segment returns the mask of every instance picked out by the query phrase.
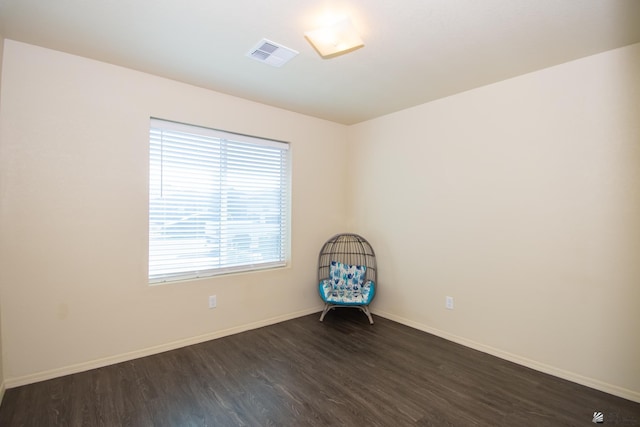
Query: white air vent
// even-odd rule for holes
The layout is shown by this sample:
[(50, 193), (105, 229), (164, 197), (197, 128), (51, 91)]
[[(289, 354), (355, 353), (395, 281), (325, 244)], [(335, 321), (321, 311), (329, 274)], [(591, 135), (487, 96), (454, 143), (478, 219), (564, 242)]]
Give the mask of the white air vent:
[(276, 67), (280, 67), (300, 53), (296, 51), (266, 39), (262, 39), (257, 45), (245, 55), (259, 61)]

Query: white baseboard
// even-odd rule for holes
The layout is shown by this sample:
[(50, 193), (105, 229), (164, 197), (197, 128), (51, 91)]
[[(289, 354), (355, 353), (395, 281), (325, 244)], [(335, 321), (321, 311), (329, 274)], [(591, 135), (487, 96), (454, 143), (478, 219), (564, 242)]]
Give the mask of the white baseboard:
[(4, 387), (11, 388), (34, 383), (102, 367), (132, 360), (188, 346), (263, 327), (322, 311), (322, 307), (315, 307), (303, 310), (227, 329), (164, 344), (139, 350), (60, 368), (14, 378), (6, 379), (2, 386), (2, 392), (4, 392)]
[(462, 345), (497, 357), (532, 369), (570, 381), (617, 396), (629, 400), (640, 403), (640, 392), (627, 389), (568, 371), (548, 365), (489, 346), (430, 327), (426, 325), (416, 322), (382, 311), (376, 310), (373, 314), (388, 319)]
[(1, 384), (0, 382), (0, 403), (1, 405), (5, 392), (6, 388), (5, 383), (6, 382), (2, 382)]

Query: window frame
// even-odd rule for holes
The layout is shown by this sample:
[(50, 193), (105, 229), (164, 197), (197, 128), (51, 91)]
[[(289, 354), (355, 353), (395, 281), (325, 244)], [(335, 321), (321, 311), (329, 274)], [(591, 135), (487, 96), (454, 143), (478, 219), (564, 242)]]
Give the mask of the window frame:
[[(221, 275), (288, 267), (290, 255), (291, 212), (291, 160), (290, 143), (151, 117), (149, 125), (148, 240), (147, 280), (152, 285), (213, 277)], [(164, 200), (165, 187), (184, 178), (174, 169), (173, 182), (170, 173), (164, 171), (182, 160), (181, 156), (195, 156), (195, 151), (188, 151), (189, 141), (197, 139), (198, 144), (211, 144), (212, 149), (209, 153), (218, 153), (217, 158), (207, 165), (212, 169), (196, 167), (210, 174), (217, 184), (206, 185), (217, 188), (219, 192), (201, 193), (211, 197), (206, 202), (211, 221), (198, 232), (190, 231), (193, 225), (180, 228), (170, 237), (169, 227), (177, 222), (166, 219), (172, 210), (157, 200)], [(177, 206), (187, 213), (201, 205), (184, 194), (175, 192), (172, 197), (186, 201), (170, 203), (174, 213)], [(214, 239), (218, 255), (203, 255), (206, 244), (200, 240)], [(174, 155), (165, 154), (164, 141), (174, 138)], [(181, 271), (167, 272), (159, 253), (168, 257), (166, 264)], [(180, 166), (186, 175), (191, 175), (190, 164)], [(188, 260), (179, 261), (180, 257), (194, 260), (193, 266), (187, 269)], [(217, 232), (208, 237), (207, 230), (213, 227)], [(262, 219), (258, 220), (258, 208), (262, 209)], [(176, 142), (182, 134), (186, 142)], [(232, 219), (244, 214), (248, 219)], [(170, 239), (184, 239), (183, 244)], [(245, 185), (245, 193), (237, 190)], [(236, 209), (223, 209), (228, 205)], [(213, 209), (217, 200), (220, 206)], [(154, 205), (164, 205), (159, 210)], [(170, 156), (174, 160), (164, 160)]]

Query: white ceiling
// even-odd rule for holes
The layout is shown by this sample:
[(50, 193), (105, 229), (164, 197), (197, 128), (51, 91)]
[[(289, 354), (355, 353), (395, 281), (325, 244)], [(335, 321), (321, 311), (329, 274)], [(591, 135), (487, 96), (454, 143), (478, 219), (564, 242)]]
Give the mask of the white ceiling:
[[(92, 58), (341, 123), (352, 124), (511, 77), (640, 41), (640, 0), (356, 0), (334, 1), (274, 0), (0, 0), (0, 34), (7, 38)], [(348, 54), (330, 59), (321, 59), (303, 36), (304, 32), (315, 28), (326, 13), (349, 16), (365, 42), (365, 47)], [(301, 53), (282, 68), (275, 68), (244, 56), (262, 37), (296, 50)]]

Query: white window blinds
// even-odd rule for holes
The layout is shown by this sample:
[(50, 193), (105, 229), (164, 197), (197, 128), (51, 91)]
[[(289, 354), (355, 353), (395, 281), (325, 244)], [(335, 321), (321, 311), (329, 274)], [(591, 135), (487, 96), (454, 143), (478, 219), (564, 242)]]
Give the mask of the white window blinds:
[(288, 242), (289, 182), (288, 144), (155, 119), (151, 119), (150, 132), (149, 237), (149, 282), (154, 283), (203, 277), (230, 272), (285, 266)]

